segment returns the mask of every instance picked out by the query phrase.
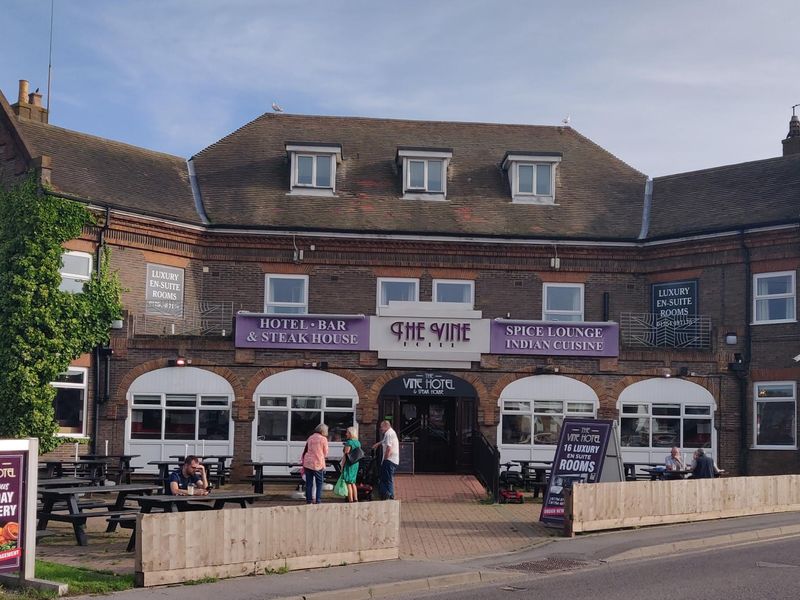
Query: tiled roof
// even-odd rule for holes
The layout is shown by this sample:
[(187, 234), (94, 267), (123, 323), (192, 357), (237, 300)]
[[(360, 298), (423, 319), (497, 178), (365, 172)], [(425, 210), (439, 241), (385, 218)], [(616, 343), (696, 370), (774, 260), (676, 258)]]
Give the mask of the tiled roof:
[[(265, 114), (197, 154), (194, 161), (205, 210), (212, 225), (225, 226), (316, 229), (355, 232), (402, 232), (426, 234), (510, 236), (599, 239), (635, 239), (640, 231), (646, 177), (572, 129), (560, 127), (413, 121), (359, 118)], [(287, 140), (341, 143), (343, 162), (337, 166), (336, 198), (289, 196), (289, 169), (285, 146)], [(560, 152), (564, 157), (557, 170), (556, 206), (512, 204), (506, 174), (500, 166), (507, 151), (521, 149), (530, 152)], [(404, 200), (395, 158), (399, 147), (453, 148), (448, 176), (447, 201)]]
[(720, 231), (800, 220), (800, 154), (654, 178), (652, 206), (648, 238), (654, 238), (705, 232)]
[(17, 118), (16, 125), (35, 156), (48, 155), (52, 160), (52, 185), (55, 191), (74, 196), (93, 202), (139, 213), (195, 224), (201, 223), (195, 207), (185, 159), (25, 119)]

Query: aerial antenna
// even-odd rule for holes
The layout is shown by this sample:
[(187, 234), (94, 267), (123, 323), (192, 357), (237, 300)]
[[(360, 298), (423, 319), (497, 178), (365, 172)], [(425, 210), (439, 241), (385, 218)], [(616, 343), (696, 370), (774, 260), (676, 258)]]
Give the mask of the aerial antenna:
[(47, 82), (47, 97), (46, 108), (49, 117), (50, 108), (51, 86), (52, 61), (53, 39), (54, 6), (54, 0), (51, 0), (51, 10), (49, 55), (48, 73)]
[(796, 116), (796, 115), (795, 111), (798, 106), (800, 106), (800, 104), (796, 104), (792, 106), (793, 115), (791, 116)]

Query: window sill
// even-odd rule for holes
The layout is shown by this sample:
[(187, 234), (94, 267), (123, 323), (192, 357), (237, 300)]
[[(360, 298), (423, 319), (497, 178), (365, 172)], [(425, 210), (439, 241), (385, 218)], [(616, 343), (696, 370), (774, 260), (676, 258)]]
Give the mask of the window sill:
[(328, 188), (296, 187), (286, 194), (288, 196), (323, 197), (329, 197), (333, 198), (337, 197), (333, 189)]
[(778, 451), (798, 451), (798, 446), (794, 445), (792, 446), (751, 446), (750, 450), (755, 450), (755, 451), (759, 450)]
[(439, 201), (446, 201), (446, 197), (444, 193), (430, 192), (405, 192), (401, 198), (401, 200), (416, 200)]
[(550, 206), (559, 206), (555, 202), (553, 196), (537, 196), (517, 195), (512, 197), (512, 203), (517, 204), (545, 205)]
[(795, 323), (799, 322), (795, 319), (785, 319), (783, 320), (756, 321), (751, 322), (751, 325), (755, 326), (756, 325), (765, 325), (780, 324)]
[(79, 440), (90, 440), (90, 437), (88, 435), (81, 433), (73, 433), (75, 434), (67, 433), (55, 433), (56, 437), (61, 438), (69, 438)]

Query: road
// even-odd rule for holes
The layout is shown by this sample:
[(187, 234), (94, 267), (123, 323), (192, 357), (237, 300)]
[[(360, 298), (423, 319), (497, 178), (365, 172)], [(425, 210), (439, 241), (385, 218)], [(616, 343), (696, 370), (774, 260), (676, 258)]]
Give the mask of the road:
[(403, 595), (403, 599), (435, 597), (439, 600), (506, 600), (536, 598), (551, 600), (574, 600), (584, 598), (595, 600), (630, 600), (638, 598), (678, 600), (749, 600), (765, 598), (798, 598), (797, 586), (800, 579), (800, 536), (777, 540), (648, 560), (597, 563), (572, 571), (563, 571), (546, 575), (534, 574), (510, 582), (481, 587), (463, 588), (417, 595)]

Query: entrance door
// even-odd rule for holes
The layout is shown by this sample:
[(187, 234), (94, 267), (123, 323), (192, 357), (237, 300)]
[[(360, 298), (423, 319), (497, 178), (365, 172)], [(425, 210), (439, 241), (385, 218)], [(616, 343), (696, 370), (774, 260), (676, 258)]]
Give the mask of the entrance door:
[(414, 442), (414, 463), (416, 472), (452, 472), (454, 468), (454, 458), (456, 446), (454, 443), (455, 433), (454, 403), (452, 399), (432, 399), (414, 397), (400, 399), (400, 415), (397, 432), (400, 440)]

